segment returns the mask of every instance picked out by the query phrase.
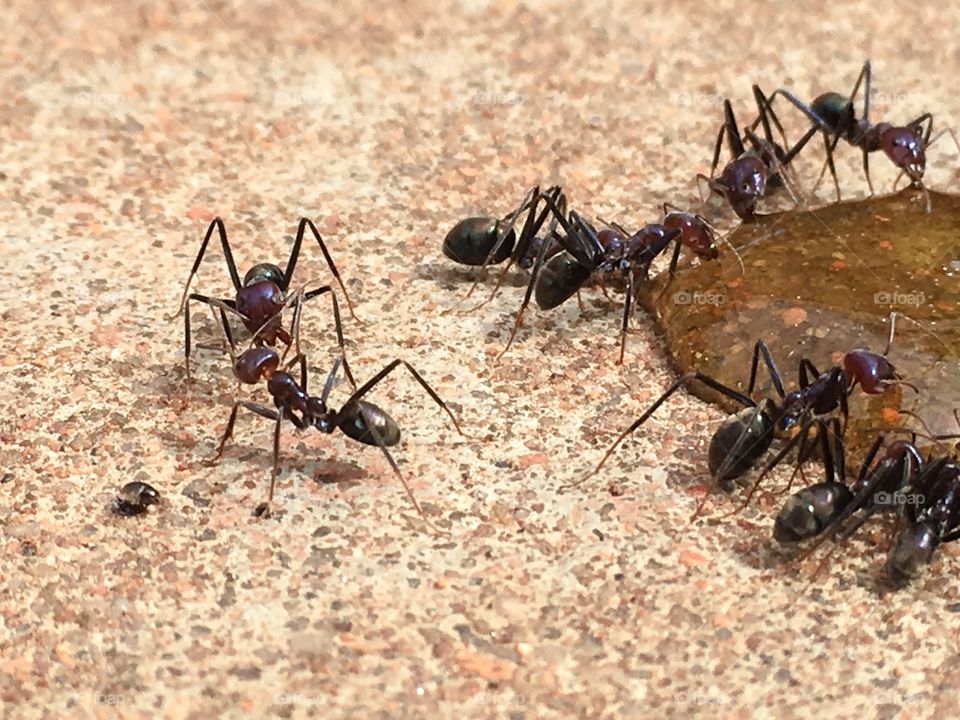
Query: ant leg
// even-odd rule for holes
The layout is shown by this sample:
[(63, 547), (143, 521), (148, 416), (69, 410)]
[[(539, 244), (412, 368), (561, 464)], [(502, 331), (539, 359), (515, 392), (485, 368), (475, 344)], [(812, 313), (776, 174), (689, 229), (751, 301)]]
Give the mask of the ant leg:
[(211, 223), (207, 230), (186, 282), (179, 309), (166, 319), (173, 319), (183, 311), (188, 298), (189, 288), (203, 258), (214, 229), (218, 231), (221, 244), (227, 264), (228, 270), (235, 289), (238, 293), (242, 286), (227, 238), (224, 223), (220, 217), (216, 217)]
[(712, 389), (740, 403), (746, 407), (756, 407), (756, 403), (749, 397), (729, 387), (698, 371), (693, 371), (680, 376), (647, 410), (624, 431), (617, 438), (594, 468), (577, 481), (559, 487), (560, 492), (580, 485), (598, 472), (620, 444), (625, 439), (642, 425), (673, 394), (679, 389), (696, 380), (703, 383)]
[(276, 420), (277, 413), (272, 409), (259, 404), (248, 401), (237, 401), (234, 404), (224, 432), (221, 438), (216, 455), (205, 462), (206, 465), (213, 465), (217, 463), (221, 457), (224, 451), (226, 443), (232, 436), (239, 408), (242, 406), (258, 415), (269, 419)]
[(348, 309), (354, 320), (359, 322), (355, 314), (352, 302), (338, 270), (319, 232), (313, 222), (308, 217), (303, 217), (300, 221), (292, 250), (284, 274), (285, 291), (289, 287), (298, 259), (306, 227), (310, 229), (318, 243), (328, 268), (331, 272), (340, 288), (347, 303)]
[[(530, 206), (527, 219), (522, 230), (509, 260), (498, 276), (494, 287), (489, 297), (484, 301), (464, 312), (467, 313), (475, 311), (492, 301), (500, 288), (509, 270), (517, 260), (525, 255), (532, 241), (550, 213), (549, 207), (545, 207), (541, 213), (533, 221), (536, 205), (540, 199), (538, 195)], [(559, 186), (555, 186), (543, 194), (551, 197), (565, 206), (565, 199)], [(551, 227), (544, 239), (544, 244), (549, 244), (552, 248), (553, 238), (553, 231), (556, 226), (555, 218), (551, 223)], [(472, 285), (464, 299), (468, 299), (483, 276), (479, 276)], [(502, 240), (498, 242), (490, 252), (488, 258), (494, 256)], [(513, 224), (513, 218), (503, 236), (504, 240)]]
[(821, 183), (828, 168), (834, 182), (837, 202), (841, 201), (841, 194), (839, 182), (834, 160), (834, 152), (836, 145), (840, 138), (839, 134), (835, 136), (832, 143), (829, 136), (825, 131), (822, 135), (823, 136), (826, 159), (824, 164), (813, 187), (814, 194)]
[[(695, 176), (695, 181), (697, 185), (698, 195), (700, 202), (699, 210), (703, 212), (709, 199), (713, 194), (715, 192), (713, 182), (711, 178), (701, 173), (697, 173)], [(702, 181), (706, 181), (709, 189), (708, 196), (705, 198), (702, 191), (703, 187)]]
[(717, 139), (716, 139), (709, 177), (711, 178), (715, 176), (720, 159), (726, 127), (725, 125), (721, 125), (717, 135)]
[[(357, 388), (357, 384), (348, 363), (344, 338), (342, 328), (342, 324), (338, 301), (336, 294), (331, 286), (324, 286), (306, 293), (303, 298), (303, 303), (322, 294), (329, 292), (331, 299), (333, 311), (337, 341), (341, 355), (345, 374), (353, 389)], [(299, 341), (299, 308), (297, 308), (294, 322), (298, 323), (296, 335)], [(297, 342), (298, 350), (299, 353), (299, 342)]]
[(342, 407), (347, 408), (352, 406), (391, 372), (400, 365), (404, 366), (438, 406), (447, 414), (460, 436), (468, 437), (462, 430), (456, 417), (446, 404), (413, 366), (401, 359), (395, 359), (382, 369), (362, 386), (353, 393)]
[(724, 98), (724, 115), (725, 119), (722, 127), (721, 132), (726, 131), (728, 147), (733, 157), (737, 158), (744, 154), (745, 150), (741, 138), (739, 130), (731, 104), (729, 99)]
[(779, 397), (783, 398), (785, 394), (781, 375), (771, 354), (768, 347), (763, 339), (760, 339), (755, 343), (751, 365), (751, 371), (748, 386), (747, 395), (752, 395), (755, 388), (758, 371), (758, 365), (759, 357), (762, 355), (764, 363), (768, 371), (769, 376)]
[(818, 378), (821, 374), (808, 358), (802, 358), (799, 367), (799, 385), (801, 390), (809, 386), (811, 377), (814, 379)]
[(627, 333), (634, 292), (633, 270), (631, 269), (627, 274), (626, 291), (620, 337), (620, 350), (618, 364), (622, 366), (624, 361)]
[[(828, 123), (807, 104), (785, 89), (777, 89), (769, 98), (770, 103), (779, 94), (804, 114), (814, 125), (822, 131), (827, 155), (827, 166), (830, 170), (835, 183), (839, 201), (840, 195), (839, 184), (833, 160), (833, 153), (841, 137), (841, 133), (834, 128)], [(799, 144), (800, 148), (794, 147), (785, 157), (784, 165), (791, 160), (803, 145)], [(825, 166), (813, 187), (813, 193), (818, 188), (826, 168)], [(801, 142), (805, 145), (809, 138), (805, 135)]]
[[(421, 517), (436, 532), (441, 532), (426, 516), (398, 465), (386, 446), (372, 418), (368, 416), (364, 408), (357, 401), (399, 365), (404, 365), (431, 397), (449, 416), (458, 432), (464, 435), (456, 418), (444, 402), (415, 369), (405, 361), (396, 358), (360, 388), (354, 392), (333, 419), (333, 426), (339, 426), (339, 421), (343, 418), (345, 409), (355, 408), (381, 450), (400, 481), (409, 499)], [(337, 368), (337, 362), (328, 377), (321, 397), (325, 400)]]
[[(552, 247), (552, 242), (544, 242), (531, 269), (531, 275), (525, 293), (524, 298), (505, 347), (496, 357), (494, 361), (499, 361), (511, 346), (522, 323), (523, 315), (529, 304), (542, 268), (545, 263), (548, 250)], [(577, 234), (561, 210), (551, 197), (544, 195), (542, 197), (550, 211), (562, 226), (566, 234), (565, 238), (557, 238), (560, 245), (569, 253), (580, 262), (584, 247), (574, 245)], [(571, 212), (576, 222), (580, 218), (575, 213)], [(579, 222), (578, 226), (582, 228), (584, 223)]]
[(858, 77), (850, 96), (850, 104), (852, 105), (862, 81), (864, 84), (864, 102), (863, 119), (869, 123), (869, 105), (871, 90), (871, 62), (868, 58), (865, 62)]
[(869, 169), (869, 153), (865, 148), (862, 152), (863, 160), (863, 167), (866, 178), (868, 185), (869, 192), (872, 197), (875, 193), (870, 176)]
[[(236, 310), (235, 301), (227, 299), (217, 299), (195, 293), (189, 293), (183, 307), (184, 317), (184, 360), (187, 377), (190, 375), (191, 337), (191, 321), (189, 305), (190, 301), (198, 301), (219, 309), (222, 315), (226, 310), (246, 321), (244, 316)], [(232, 338), (228, 323), (224, 325), (228, 338)]]
[(785, 147), (788, 143), (785, 132), (781, 122), (773, 109), (770, 99), (766, 96), (758, 85), (754, 84), (752, 87), (754, 98), (758, 108), (758, 118), (748, 127), (754, 131), (758, 123), (763, 125), (765, 139), (773, 146), (775, 143), (771, 125), (771, 121), (778, 131)]
[[(747, 506), (767, 475), (775, 468), (798, 443), (801, 445), (801, 452), (806, 449), (809, 433), (814, 424), (812, 421), (803, 425), (799, 433), (789, 440), (779, 452), (767, 464), (758, 476), (745, 498), (737, 508), (723, 517), (742, 511)], [(798, 467), (803, 461), (798, 457)]]
[(363, 407), (358, 405), (357, 409), (364, 423), (375, 440), (375, 444), (379, 447), (401, 484), (408, 498), (419, 515), (434, 533), (448, 535), (449, 533), (440, 529), (427, 517), (397, 463), (388, 449), (375, 425), (373, 418), (369, 417)]
[(282, 406), (276, 414), (273, 437), (273, 458), (270, 483), (267, 500), (259, 505), (254, 511), (254, 515), (258, 517), (269, 517), (271, 514), (271, 507), (274, 493), (275, 485), (279, 470), (279, 451), (281, 427), (285, 412)]

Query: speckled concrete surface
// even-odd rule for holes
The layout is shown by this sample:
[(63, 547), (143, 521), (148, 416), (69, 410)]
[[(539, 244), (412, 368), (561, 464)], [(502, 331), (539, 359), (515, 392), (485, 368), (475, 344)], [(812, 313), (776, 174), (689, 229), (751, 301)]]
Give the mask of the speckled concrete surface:
[[(705, 487), (704, 450), (721, 412), (681, 396), (589, 486), (561, 495), (557, 488), (595, 463), (607, 442), (671, 380), (662, 349), (641, 313), (622, 380), (615, 364), (617, 310), (597, 292), (552, 314), (531, 313), (517, 345), (494, 366), (521, 295), (520, 278), (473, 315), (440, 314), (459, 305), (470, 278), (440, 256), (439, 242), (453, 220), (480, 209), (505, 211), (524, 188), (538, 181), (561, 181), (582, 210), (633, 225), (655, 217), (659, 202), (693, 203), (693, 174), (707, 170), (723, 94), (745, 106), (751, 82), (792, 87), (803, 95), (850, 86), (865, 56), (876, 63), (875, 110), (904, 121), (926, 108), (948, 125), (957, 117), (957, 17), (934, 5), (897, 10), (870, 3), (547, 3), (528, 6), (479, 0), (393, 3), (13, 3), (0, 8), (0, 234), (3, 250), (2, 301), (0, 683), (4, 717), (189, 718), (218, 717), (437, 718), (954, 716), (959, 682), (957, 554), (944, 551), (932, 571), (903, 592), (886, 594), (876, 579), (883, 538), (868, 534), (801, 596), (808, 567), (782, 562), (768, 543), (772, 507), (761, 505), (734, 522), (689, 524), (690, 511)], [(252, 518), (269, 476), (270, 423), (242, 416), (236, 441), (215, 470), (204, 466), (226, 421), (234, 387), (224, 355), (201, 349), (189, 381), (181, 368), (181, 322), (167, 319), (211, 215), (225, 217), (239, 265), (286, 256), (297, 219), (306, 214), (320, 223), (365, 323), (346, 325), (355, 370), (363, 378), (400, 356), (423, 371), (485, 442), (460, 439), (409, 378), (398, 376), (375, 393), (406, 430), (397, 456), (429, 515), (450, 537), (429, 534), (376, 451), (317, 434), (284, 433), (277, 517)], [(163, 492), (163, 504), (141, 519), (115, 519), (107, 508), (119, 485), (145, 479)], [(319, 367), (331, 361), (327, 311), (319, 304), (306, 315), (306, 347)], [(949, 188), (957, 153), (946, 142), (932, 149), (931, 185)], [(213, 254), (194, 287), (216, 295), (229, 288), (222, 262)], [(864, 192), (855, 151), (842, 150), (841, 177), (849, 194)], [(317, 251), (307, 249), (300, 278), (324, 278)], [(199, 341), (216, 342), (210, 315), (197, 312)], [(894, 174), (877, 161), (877, 181), (887, 188)], [(809, 187), (819, 165), (812, 159), (800, 172)]]

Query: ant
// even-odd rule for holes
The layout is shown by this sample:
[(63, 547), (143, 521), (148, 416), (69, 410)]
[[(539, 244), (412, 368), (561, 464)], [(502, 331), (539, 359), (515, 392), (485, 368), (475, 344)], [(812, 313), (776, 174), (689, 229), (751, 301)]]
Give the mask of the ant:
[[(885, 566), (886, 579), (892, 587), (902, 587), (930, 560), (939, 544), (960, 539), (960, 467), (953, 456), (922, 457), (916, 446), (916, 432), (910, 441), (897, 441), (889, 445), (881, 459), (874, 463), (885, 436), (879, 434), (863, 461), (856, 481), (848, 487), (844, 479), (843, 446), (836, 434), (836, 447), (831, 452), (824, 444), (823, 455), (827, 481), (807, 487), (791, 496), (784, 504), (776, 518), (773, 534), (776, 541), (785, 546), (820, 537), (805, 555), (810, 554), (831, 538), (848, 539), (871, 517), (879, 512), (893, 510), (909, 523), (893, 540)], [(813, 578), (827, 561), (825, 557)], [(834, 474), (834, 462), (837, 466), (837, 480)]]
[[(540, 310), (549, 310), (557, 307), (574, 295), (594, 275), (604, 276), (615, 275), (624, 282), (626, 287), (618, 365), (624, 362), (627, 328), (637, 289), (647, 281), (652, 263), (675, 240), (676, 245), (670, 267), (671, 275), (675, 272), (681, 245), (686, 245), (702, 258), (711, 259), (716, 256), (715, 236), (711, 227), (702, 216), (677, 211), (668, 213), (663, 223), (647, 224), (632, 234), (615, 224), (598, 232), (589, 222), (575, 211), (571, 210), (568, 218), (551, 197), (544, 195), (543, 200), (565, 233), (554, 236), (563, 250), (548, 257), (549, 245), (543, 245), (533, 266), (524, 299), (505, 347), (497, 357), (502, 357), (510, 347), (521, 325), (524, 313), (533, 296)], [(672, 205), (664, 204), (664, 212)]]
[[(789, 497), (783, 505), (775, 520), (773, 536), (776, 541), (787, 546), (820, 536), (828, 537), (843, 527), (842, 536), (849, 537), (874, 514), (889, 507), (883, 498), (895, 495), (915, 482), (925, 465), (914, 439), (910, 441), (901, 440), (890, 444), (879, 461), (875, 462), (878, 452), (885, 439), (883, 434), (878, 435), (861, 464), (856, 480), (850, 485), (846, 483), (844, 449), (838, 427), (832, 434), (836, 442), (832, 449), (824, 440), (821, 454), (825, 469), (826, 481), (808, 486)], [(853, 524), (843, 525), (856, 513), (860, 513)]]
[[(299, 256), (305, 232), (308, 227), (318, 242), (327, 264), (345, 298), (351, 316), (356, 319), (351, 300), (334, 262), (317, 228), (309, 218), (301, 218), (290, 256), (284, 270), (272, 263), (258, 263), (248, 271), (241, 282), (228, 240), (223, 220), (217, 216), (208, 228), (187, 280), (178, 311), (169, 317), (173, 319), (183, 312), (185, 325), (185, 368), (189, 376), (191, 346), (190, 301), (198, 301), (220, 309), (226, 339), (231, 340), (231, 330), (223, 315), (224, 310), (240, 317), (248, 331), (257, 333), (258, 343), (275, 346), (278, 340), (289, 347), (291, 336), (282, 326), (281, 310), (286, 305), (286, 297)], [(219, 299), (189, 292), (190, 285), (200, 265), (214, 230), (218, 232), (228, 271), (235, 289), (235, 297)], [(304, 293), (304, 302), (329, 291), (332, 301), (337, 339), (342, 354), (345, 346), (337, 297), (331, 286), (326, 285)], [(353, 377), (345, 358), (343, 369), (352, 383)]]
[[(403, 486), (415, 509), (432, 528), (436, 529), (424, 513), (388, 448), (400, 442), (400, 427), (381, 407), (361, 399), (397, 367), (404, 366), (433, 400), (450, 418), (458, 433), (464, 435), (459, 423), (450, 409), (414, 367), (402, 359), (393, 360), (352, 393), (339, 410), (329, 407), (327, 402), (343, 358), (337, 357), (328, 374), (319, 397), (308, 394), (307, 356), (299, 352), (288, 362), (272, 348), (255, 345), (255, 337), (249, 348), (238, 355), (234, 355), (233, 370), (238, 381), (247, 384), (267, 383), (266, 388), (273, 399), (276, 410), (252, 401), (239, 400), (234, 403), (216, 454), (207, 464), (216, 464), (222, 456), (227, 441), (232, 435), (238, 412), (241, 407), (275, 422), (273, 440), (273, 463), (267, 500), (258, 506), (254, 514), (259, 517), (269, 516), (279, 467), (280, 433), (284, 420), (288, 420), (299, 430), (314, 428), (325, 434), (331, 434), (338, 430), (356, 442), (379, 447)], [(295, 337), (299, 332), (299, 308), (306, 295), (300, 290), (295, 297), (295, 315), (291, 327)], [(299, 363), (299, 382), (289, 371)], [(236, 348), (231, 344), (232, 355)]]
[[(866, 394), (880, 394), (893, 384), (905, 384), (887, 358), (893, 339), (897, 312), (890, 315), (890, 331), (886, 348), (881, 355), (865, 349), (852, 349), (844, 355), (841, 364), (820, 373), (809, 359), (803, 358), (799, 365), (799, 388), (786, 394), (780, 373), (765, 342), (761, 338), (755, 343), (746, 395), (697, 370), (681, 376), (635, 421), (619, 435), (593, 470), (574, 483), (562, 486), (561, 490), (580, 485), (598, 472), (622, 441), (645, 423), (663, 403), (679, 389), (697, 381), (744, 407), (721, 424), (712, 437), (708, 451), (708, 466), (715, 483), (723, 487), (751, 470), (777, 439), (787, 439), (784, 447), (766, 464), (744, 501), (734, 512), (738, 512), (748, 503), (766, 475), (797, 445), (801, 464), (809, 457), (813, 448), (810, 437), (812, 432), (823, 433), (828, 431), (826, 417), (838, 412), (843, 419), (842, 436), (849, 415), (847, 400), (857, 384)], [(751, 397), (755, 389), (761, 357), (766, 368), (777, 397), (767, 397), (757, 402)], [(699, 516), (706, 495), (693, 516)]]
[[(787, 151), (774, 141), (770, 120), (773, 120), (782, 135), (783, 129), (770, 104), (758, 86), (754, 84), (753, 89), (759, 111), (758, 119), (746, 129), (744, 137), (750, 142), (752, 149), (746, 149), (729, 99), (724, 99), (724, 121), (718, 133), (709, 177), (699, 172), (695, 177), (701, 191), (701, 181), (705, 181), (712, 194), (722, 195), (740, 219), (745, 222), (752, 221), (758, 200), (768, 194), (770, 190), (781, 186), (786, 187), (795, 203), (800, 203), (784, 173), (785, 167), (803, 147), (805, 140)], [(719, 176), (715, 175), (719, 162), (724, 136), (733, 159), (725, 165)], [(763, 124), (765, 138), (761, 139), (753, 132), (759, 122)], [(701, 192), (701, 202), (705, 202)]]
[[(922, 181), (925, 170), (925, 151), (937, 138), (931, 140), (933, 116), (927, 111), (903, 126), (896, 126), (886, 122), (870, 123), (869, 108), (871, 85), (871, 62), (866, 60), (849, 97), (835, 92), (822, 93), (808, 105), (786, 89), (778, 89), (769, 97), (770, 102), (779, 94), (802, 112), (813, 124), (805, 137), (809, 139), (817, 130), (822, 131), (826, 149), (827, 165), (834, 181), (838, 202), (840, 198), (840, 189), (833, 158), (834, 151), (841, 138), (862, 151), (863, 167), (870, 193), (875, 194), (869, 171), (869, 154), (881, 150), (900, 171), (900, 175), (906, 174), (912, 183), (923, 190), (927, 200), (927, 212), (930, 212), (929, 197)], [(864, 88), (863, 117), (857, 117), (853, 104), (862, 84)], [(824, 175), (822, 171), (817, 186)]]

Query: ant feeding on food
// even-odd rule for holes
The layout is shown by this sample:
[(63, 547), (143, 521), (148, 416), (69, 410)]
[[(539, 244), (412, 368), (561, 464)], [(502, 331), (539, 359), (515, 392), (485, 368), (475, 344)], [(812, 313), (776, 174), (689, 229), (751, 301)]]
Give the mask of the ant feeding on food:
[[(216, 454), (207, 464), (216, 464), (223, 454), (226, 443), (232, 435), (238, 411), (242, 407), (257, 415), (274, 421), (272, 471), (267, 499), (256, 508), (255, 516), (269, 516), (279, 468), (280, 433), (284, 420), (288, 420), (299, 430), (314, 428), (325, 434), (331, 434), (338, 430), (356, 442), (379, 447), (402, 485), (413, 506), (430, 527), (437, 530), (426, 516), (394, 459), (387, 448), (399, 444), (401, 434), (399, 426), (384, 410), (362, 398), (399, 366), (406, 368), (430, 397), (449, 417), (458, 433), (465, 437), (458, 420), (446, 404), (413, 366), (401, 359), (393, 360), (352, 393), (339, 410), (328, 406), (328, 399), (341, 364), (342, 356), (335, 360), (327, 376), (319, 396), (309, 394), (307, 360), (304, 354), (298, 353), (290, 360), (285, 362), (286, 349), (282, 355), (268, 347), (256, 346), (254, 337), (249, 348), (238, 354), (231, 343), (235, 377), (242, 383), (254, 385), (266, 380), (266, 389), (273, 399), (275, 409), (251, 401), (239, 400), (234, 403)], [(294, 336), (299, 333), (300, 308), (305, 295), (300, 289), (294, 297), (294, 319), (290, 329)], [(294, 366), (299, 366), (299, 381), (290, 373)]]
[(159, 503), (160, 495), (156, 489), (147, 483), (139, 481), (134, 481), (126, 484), (122, 487), (112, 504), (112, 510), (115, 514), (128, 517), (147, 513), (147, 507)]
[[(258, 263), (249, 270), (241, 281), (229, 244), (223, 220), (217, 216), (211, 223), (205, 235), (185, 285), (179, 309), (169, 319), (184, 313), (185, 363), (186, 371), (189, 376), (191, 344), (190, 301), (197, 301), (219, 309), (225, 335), (231, 341), (230, 327), (224, 316), (224, 311), (239, 317), (249, 332), (256, 333), (257, 343), (276, 346), (278, 341), (288, 346), (292, 340), (291, 334), (282, 327), (282, 310), (287, 303), (287, 295), (298, 260), (305, 233), (308, 227), (317, 241), (326, 262), (342, 293), (352, 317), (357, 319), (348, 293), (337, 268), (317, 228), (309, 218), (301, 218), (290, 256), (284, 269), (272, 263)], [(230, 277), (235, 290), (235, 298), (216, 298), (189, 292), (192, 281), (197, 272), (215, 229), (218, 234)], [(337, 339), (340, 349), (344, 352), (344, 342), (338, 300), (332, 286), (326, 285), (306, 292), (302, 299), (306, 301), (328, 292), (332, 301)], [(353, 379), (345, 362), (345, 372)]]
[[(785, 187), (796, 205), (801, 203), (786, 176), (785, 169), (804, 145), (798, 143), (787, 152), (774, 140), (771, 121), (775, 124), (782, 135), (783, 129), (769, 102), (757, 85), (753, 88), (759, 111), (758, 119), (741, 135), (729, 98), (724, 100), (724, 121), (718, 132), (709, 176), (698, 172), (696, 179), (702, 204), (707, 203), (702, 193), (701, 181), (705, 181), (711, 193), (723, 196), (739, 218), (746, 223), (754, 218), (757, 201), (775, 188)], [(725, 137), (732, 158), (724, 167), (719, 176), (716, 174)], [(754, 130), (758, 123), (763, 125), (764, 138), (758, 137)], [(750, 143), (751, 149), (747, 150), (744, 144), (744, 138)]]
[[(698, 371), (689, 372), (680, 377), (633, 423), (619, 435), (596, 466), (578, 481), (562, 486), (563, 490), (580, 485), (597, 473), (624, 439), (644, 424), (669, 397), (682, 387), (698, 381), (745, 408), (731, 416), (713, 433), (708, 452), (708, 465), (714, 484), (723, 488), (755, 467), (776, 439), (786, 440), (784, 446), (764, 467), (744, 501), (734, 513), (745, 507), (767, 474), (796, 447), (801, 464), (811, 457), (816, 447), (816, 437), (828, 431), (827, 421), (838, 414), (844, 420), (838, 434), (843, 435), (849, 413), (847, 399), (858, 384), (865, 394), (880, 394), (893, 385), (907, 385), (887, 358), (893, 340), (897, 313), (891, 313), (887, 346), (882, 355), (862, 348), (845, 352), (840, 364), (821, 373), (806, 357), (800, 360), (798, 372), (799, 389), (786, 393), (780, 373), (765, 342), (761, 338), (755, 343), (746, 393), (742, 393)], [(757, 401), (753, 399), (761, 358), (777, 395)], [(694, 518), (699, 517), (708, 493), (695, 510)]]
[(522, 319), (532, 296), (541, 310), (549, 310), (559, 306), (579, 291), (592, 276), (603, 284), (606, 278), (613, 276), (625, 285), (625, 298), (621, 326), (619, 364), (624, 362), (627, 327), (638, 289), (648, 281), (651, 264), (672, 242), (676, 243), (670, 266), (670, 273), (675, 273), (681, 246), (691, 248), (699, 257), (709, 259), (716, 257), (716, 236), (711, 225), (701, 216), (678, 211), (666, 212), (670, 205), (664, 204), (666, 215), (663, 223), (650, 223), (631, 233), (615, 223), (599, 230), (573, 209), (566, 215), (563, 208), (546, 195), (541, 198), (564, 232), (553, 235), (560, 251), (551, 252), (551, 245), (543, 244), (535, 260), (524, 298), (505, 347), (497, 357), (502, 357), (511, 346), (522, 323)]
[[(834, 547), (850, 539), (869, 519), (880, 513), (893, 514), (902, 530), (894, 527), (884, 571), (887, 583), (894, 588), (903, 586), (927, 564), (940, 544), (960, 539), (960, 468), (954, 454), (922, 456), (916, 444), (917, 432), (910, 431), (913, 436), (910, 441), (900, 440), (890, 443), (879, 460), (877, 456), (885, 438), (883, 434), (878, 435), (863, 461), (855, 481), (849, 486), (845, 480), (843, 443), (837, 438), (833, 448), (824, 447), (823, 454), (826, 480), (803, 489), (788, 498), (776, 518), (773, 535), (776, 542), (788, 547), (813, 539), (814, 543), (801, 557), (808, 557), (827, 541), (834, 541)], [(829, 552), (810, 578), (811, 583), (829, 560)], [(935, 442), (943, 437), (930, 436)]]
[[(849, 96), (834, 92), (822, 93), (808, 105), (788, 90), (780, 88), (769, 97), (768, 104), (780, 95), (802, 112), (813, 124), (804, 137), (803, 143), (819, 130), (823, 135), (826, 152), (826, 167), (821, 172), (814, 189), (818, 186), (826, 169), (830, 171), (834, 182), (838, 202), (842, 196), (832, 155), (841, 139), (862, 151), (864, 173), (870, 194), (875, 194), (869, 171), (869, 155), (881, 150), (900, 172), (894, 184), (905, 174), (914, 186), (919, 187), (924, 193), (928, 214), (930, 210), (930, 199), (923, 182), (926, 164), (925, 150), (943, 134), (949, 132), (960, 150), (960, 146), (952, 129), (946, 129), (931, 139), (933, 120), (932, 113), (924, 112), (903, 126), (897, 126), (887, 122), (872, 123), (869, 119), (871, 84), (871, 62), (866, 60)], [(853, 105), (862, 85), (864, 90), (863, 115), (858, 117)]]

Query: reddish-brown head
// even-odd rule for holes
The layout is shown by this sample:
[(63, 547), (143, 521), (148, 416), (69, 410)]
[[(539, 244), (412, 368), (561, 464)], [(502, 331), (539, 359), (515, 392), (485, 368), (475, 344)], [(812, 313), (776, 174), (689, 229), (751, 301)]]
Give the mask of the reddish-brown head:
[(748, 219), (753, 216), (758, 199), (764, 195), (766, 189), (767, 173), (767, 168), (759, 157), (749, 154), (744, 155), (729, 163), (724, 169), (719, 179), (720, 184), (724, 186), (724, 195), (736, 214), (742, 219)]
[(878, 394), (884, 392), (887, 387), (900, 379), (893, 366), (885, 356), (863, 349), (856, 349), (845, 354), (842, 363), (848, 389), (859, 383), (866, 394)]
[(924, 143), (916, 128), (896, 127), (891, 126), (883, 131), (880, 136), (880, 145), (884, 152), (896, 166), (904, 171), (913, 182), (921, 182), (925, 171), (925, 156)]
[(273, 322), (259, 334), (258, 339), (268, 344), (274, 344), (276, 340), (276, 331), (279, 326), (279, 314), (284, 304), (284, 294), (278, 285), (271, 281), (261, 281), (241, 288), (236, 297), (236, 310), (245, 317), (244, 324), (250, 332), (256, 332), (275, 317), (277, 322)]
[(263, 379), (269, 379), (276, 371), (279, 366), (279, 357), (274, 350), (264, 347), (254, 347), (243, 352), (234, 360), (234, 374), (240, 382), (251, 384), (257, 384)]
[(668, 230), (676, 229), (680, 231), (680, 240), (683, 245), (690, 248), (699, 258), (713, 260), (718, 258), (719, 254), (714, 235), (707, 222), (697, 215), (683, 212), (670, 212), (664, 219), (663, 226)]

